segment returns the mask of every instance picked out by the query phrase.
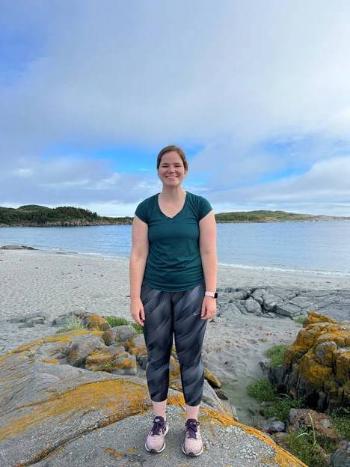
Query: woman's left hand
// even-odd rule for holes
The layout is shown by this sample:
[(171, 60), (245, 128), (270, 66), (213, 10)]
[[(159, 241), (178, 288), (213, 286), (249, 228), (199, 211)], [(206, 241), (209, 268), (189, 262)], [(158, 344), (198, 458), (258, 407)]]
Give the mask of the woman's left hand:
[(211, 297), (205, 296), (203, 300), (201, 312), (201, 319), (212, 319), (215, 317), (216, 313), (216, 299), (215, 299)]

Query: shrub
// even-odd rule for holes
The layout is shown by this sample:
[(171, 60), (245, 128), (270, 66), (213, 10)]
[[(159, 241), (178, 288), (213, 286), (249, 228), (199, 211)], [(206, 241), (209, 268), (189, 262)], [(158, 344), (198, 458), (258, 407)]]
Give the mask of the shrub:
[(276, 400), (277, 396), (275, 391), (270, 381), (266, 378), (262, 378), (252, 383), (247, 386), (247, 392), (249, 396), (254, 398), (260, 402), (267, 401), (272, 401)]
[(113, 316), (106, 316), (105, 318), (108, 323), (109, 323), (111, 327), (114, 327), (124, 325), (130, 325), (130, 322), (126, 319), (121, 317)]
[(81, 319), (74, 315), (70, 317), (66, 318), (63, 327), (58, 330), (57, 333), (62, 333), (77, 329), (83, 329), (87, 328), (83, 325)]
[(271, 362), (271, 367), (275, 367), (280, 366), (283, 364), (284, 358), (285, 353), (288, 348), (288, 346), (284, 344), (277, 344), (270, 348), (265, 352), (266, 356), (270, 358)]
[(303, 429), (299, 429), (298, 431), (289, 433), (286, 438), (287, 443), (291, 452), (300, 459), (306, 464), (310, 467), (325, 467), (329, 465), (326, 460), (324, 451), (317, 441), (314, 433), (311, 428), (307, 430)]

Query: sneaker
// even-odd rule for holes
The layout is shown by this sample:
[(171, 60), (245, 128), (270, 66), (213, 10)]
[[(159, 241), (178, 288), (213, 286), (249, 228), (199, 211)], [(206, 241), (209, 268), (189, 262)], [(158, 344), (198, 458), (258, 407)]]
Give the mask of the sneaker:
[(167, 433), (169, 428), (168, 423), (164, 419), (164, 418), (160, 416), (156, 416), (153, 421), (153, 425), (150, 431), (147, 436), (145, 444), (145, 448), (148, 452), (153, 453), (158, 453), (162, 452), (165, 448), (166, 444), (165, 443), (165, 437)]
[(184, 454), (191, 457), (195, 457), (201, 455), (203, 452), (203, 444), (199, 428), (200, 423), (194, 419), (188, 419), (185, 426), (186, 428), (185, 437), (184, 441), (182, 445), (182, 450)]

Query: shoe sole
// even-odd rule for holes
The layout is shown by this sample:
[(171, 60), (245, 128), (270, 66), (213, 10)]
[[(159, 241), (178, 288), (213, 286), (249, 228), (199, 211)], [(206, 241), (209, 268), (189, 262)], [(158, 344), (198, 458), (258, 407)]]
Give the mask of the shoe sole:
[[(147, 442), (145, 442), (145, 448), (148, 453), (154, 454), (158, 454), (162, 452), (165, 449), (166, 445), (165, 440), (164, 443), (161, 449), (160, 450), (150, 449), (147, 446)], [(165, 430), (164, 436), (166, 436), (169, 430), (169, 426), (167, 424), (166, 428), (166, 432)]]
[(182, 451), (186, 456), (191, 457), (196, 457), (200, 456), (203, 452), (203, 447), (202, 447), (200, 452), (196, 453), (192, 452), (186, 452), (185, 447), (184, 443), (183, 445), (182, 443)]

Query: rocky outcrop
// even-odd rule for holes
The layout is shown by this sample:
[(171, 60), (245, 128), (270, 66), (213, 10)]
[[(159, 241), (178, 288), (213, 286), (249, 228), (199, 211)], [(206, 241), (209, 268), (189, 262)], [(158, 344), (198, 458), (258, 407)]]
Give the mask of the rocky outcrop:
[[(170, 390), (168, 417), (171, 426), (166, 453), (156, 457), (146, 454), (143, 447), (144, 437), (149, 429), (151, 418), (149, 397), (142, 368), (137, 367), (137, 375), (122, 376), (110, 368), (106, 371), (88, 370), (86, 365), (105, 365), (110, 355), (117, 355), (121, 348), (120, 342), (113, 341), (107, 346), (102, 336), (106, 331), (90, 329), (72, 331), (42, 338), (17, 348), (0, 357), (0, 463), (2, 467), (38, 465), (42, 467), (67, 466), (127, 465), (134, 466), (170, 466), (183, 464), (185, 460), (180, 448), (183, 435), (184, 415), (183, 409), (184, 401), (181, 392)], [(242, 424), (226, 412), (216, 394), (207, 392), (205, 402), (201, 410), (201, 426), (206, 445), (200, 461), (201, 465), (300, 466), (305, 465), (279, 447), (266, 435)], [(134, 344), (129, 336), (127, 352), (137, 358), (143, 354), (139, 336)], [(78, 358), (73, 359), (77, 367), (69, 363), (72, 353)], [(176, 360), (174, 359), (173, 377), (177, 376)]]
[(338, 322), (315, 312), (311, 312), (299, 333), (294, 343), (286, 350), (284, 366), (275, 369), (270, 368), (269, 373), (270, 380), (277, 385), (279, 390), (288, 393), (296, 398), (304, 398), (307, 406), (323, 411), (333, 409), (337, 407), (350, 407), (350, 324), (345, 322)]
[(350, 290), (328, 290), (322, 291), (294, 289), (286, 289), (278, 287), (252, 288), (236, 288), (228, 287), (219, 290), (218, 311), (228, 316), (231, 314), (254, 314), (258, 316), (275, 317), (285, 317), (294, 318), (297, 316), (305, 315), (310, 311), (317, 311), (322, 312), (331, 310), (332, 314), (338, 319), (345, 316), (350, 306)]

